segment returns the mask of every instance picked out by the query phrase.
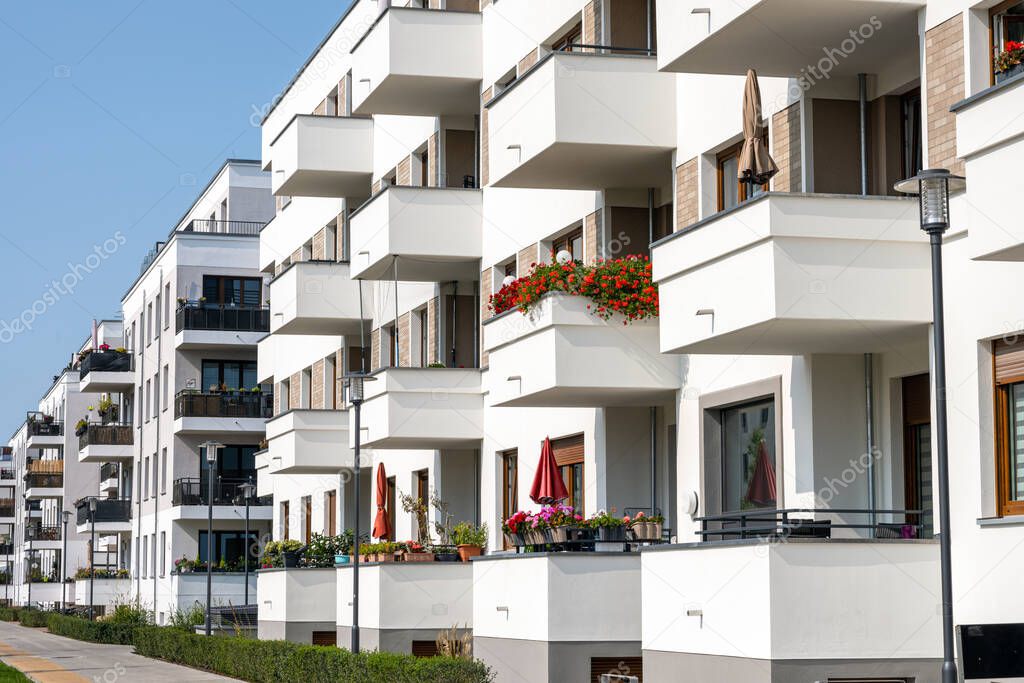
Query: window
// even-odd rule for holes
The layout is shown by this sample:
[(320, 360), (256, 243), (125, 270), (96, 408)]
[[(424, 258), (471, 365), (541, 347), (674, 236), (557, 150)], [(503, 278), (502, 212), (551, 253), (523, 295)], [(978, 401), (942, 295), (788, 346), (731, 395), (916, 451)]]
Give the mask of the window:
[(290, 508), (288, 500), (280, 503), (280, 521), (282, 532), (280, 537), (284, 540), (290, 540), (290, 535), (289, 523), (290, 519)]
[(573, 45), (579, 45), (583, 43), (582, 36), (582, 23), (580, 22), (571, 27), (563, 36), (557, 39), (552, 43), (551, 48), (552, 52), (563, 51), (572, 51)]
[(1012, 343), (997, 341), (994, 345), (994, 378), (996, 397), (996, 439), (997, 511), (1000, 516), (1024, 515), (1024, 339)]
[(164, 288), (163, 307), (164, 329), (168, 329), (170, 322), (170, 302), (171, 298), (170, 289), (170, 283), (167, 283)]
[(130, 349), (134, 349), (141, 354), (142, 350), (140, 345), (137, 344), (137, 324), (133, 321), (131, 325), (131, 329), (130, 333), (129, 342)]
[(553, 240), (552, 246), (552, 250), (556, 255), (561, 251), (567, 251), (571, 255), (573, 260), (582, 261), (584, 256), (583, 251), (583, 238), (582, 227), (575, 229), (564, 235)]
[[(247, 543), (245, 531), (225, 531), (213, 530), (213, 564), (220, 565), (240, 567), (244, 561), (247, 547), (252, 549), (257, 543), (257, 536), (256, 532), (250, 532)], [(199, 532), (199, 557), (201, 561), (206, 562), (208, 555), (208, 532), (204, 529)], [(252, 561), (253, 557), (250, 553), (250, 568), (252, 568)]]
[(933, 522), (932, 517), (933, 503), (931, 449), (930, 381), (928, 373), (902, 378), (902, 398), (904, 437), (903, 455), (904, 469), (904, 510), (922, 510), (924, 514), (909, 516), (907, 522), (911, 524), (921, 524), (922, 538), (930, 538), (933, 534)]
[(338, 404), (338, 378), (336, 362), (336, 356), (333, 354), (324, 358), (324, 409), (335, 409)]
[(995, 83), (995, 74), (998, 68), (996, 61), (998, 55), (1006, 49), (1006, 44), (1011, 41), (1024, 42), (1024, 0), (1004, 0), (990, 10), (990, 26), (991, 56), (993, 77), (991, 82)]
[(503, 277), (517, 277), (517, 264), (515, 258), (502, 267)]
[(501, 453), (502, 489), (502, 520), (507, 519), (518, 510), (518, 451), (514, 449)]
[(160, 536), (160, 576), (162, 577), (166, 575), (167, 567), (166, 557), (167, 553), (166, 544), (166, 532), (161, 531)]
[(279, 389), (275, 394), (279, 402), (279, 414), (289, 411), (291, 409), (290, 402), (290, 380), (286, 379), (281, 381), (279, 384)]
[(153, 378), (154, 387), (153, 394), (153, 400), (151, 417), (155, 418), (158, 417), (160, 398), (160, 375), (158, 371)]
[(162, 309), (161, 304), (162, 294), (158, 293), (156, 296), (155, 305), (155, 315), (156, 317), (154, 325), (154, 338), (159, 338), (161, 325), (161, 321)]
[(398, 356), (398, 337), (395, 325), (385, 325), (381, 329), (381, 351), (382, 349), (381, 367), (396, 367)]
[(145, 413), (144, 410), (143, 389), (142, 385), (140, 385), (137, 390), (136, 394), (139, 398), (138, 403), (138, 417), (137, 422), (140, 426), (144, 420)]
[(151, 303), (147, 305), (146, 312), (146, 340), (147, 346), (151, 343), (153, 336), (153, 304)]
[[(423, 469), (415, 472), (417, 497), (420, 503), (429, 509), (430, 504), (429, 481), (429, 470)], [(422, 541), (425, 539), (416, 539)]]
[(419, 334), (419, 367), (427, 367), (429, 363), (429, 357), (428, 353), (429, 343), (429, 331), (428, 308), (423, 308), (415, 312)]
[(145, 402), (145, 418), (147, 423), (152, 413), (152, 403), (151, 380), (146, 379)]
[[(717, 155), (717, 172), (718, 210), (720, 211), (732, 208), (745, 201), (759, 195), (768, 190), (768, 184), (751, 186), (748, 182), (742, 182), (738, 179), (740, 154), (744, 143), (740, 142)], [(768, 139), (767, 130), (763, 129), (762, 134), (765, 140)]]
[(142, 577), (145, 578), (148, 574), (148, 555), (149, 557), (148, 548), (149, 550), (148, 536), (143, 536), (142, 541), (143, 552), (142, 553)]
[(328, 536), (333, 536), (337, 535), (337, 495), (336, 491), (332, 490), (325, 493), (324, 505), (325, 519), (324, 525), (325, 531)]
[(302, 498), (303, 512), (303, 542), (307, 543), (310, 541), (312, 533), (312, 496), (305, 496)]
[(161, 463), (160, 488), (161, 493), (166, 493), (167, 475), (168, 464), (167, 462), (168, 456), (166, 447), (162, 448)]
[(774, 399), (769, 398), (726, 408), (721, 411), (722, 438), (721, 469), (722, 512), (731, 512), (760, 508), (775, 508), (777, 501), (776, 481), (775, 472), (776, 468), (775, 407)]
[(158, 571), (157, 560), (157, 538), (156, 534), (152, 534), (149, 538), (150, 538), (152, 565), (151, 577), (156, 577)]
[(261, 296), (262, 280), (257, 278), (205, 275), (203, 279), (203, 294), (207, 305), (220, 305), (258, 307), (261, 303)]
[(250, 390), (258, 386), (257, 377), (257, 361), (236, 361), (202, 360), (202, 388), (207, 391), (244, 389)]
[[(254, 445), (224, 445), (218, 451), (215, 474), (219, 483), (229, 486), (245, 483), (255, 478), (255, 456), (258, 446)], [(200, 475), (202, 490), (206, 491), (209, 468), (204, 447), (200, 447)]]
[(566, 487), (569, 496), (565, 503), (573, 507), (580, 514), (584, 514), (585, 507), (584, 478), (584, 443), (583, 434), (551, 441), (555, 461)]
[(394, 476), (387, 478), (387, 511), (389, 527), (388, 541), (395, 541), (395, 514), (396, 492), (396, 478)]
[(163, 371), (162, 398), (161, 396), (163, 410), (167, 410), (169, 406), (169, 366), (165, 364)]

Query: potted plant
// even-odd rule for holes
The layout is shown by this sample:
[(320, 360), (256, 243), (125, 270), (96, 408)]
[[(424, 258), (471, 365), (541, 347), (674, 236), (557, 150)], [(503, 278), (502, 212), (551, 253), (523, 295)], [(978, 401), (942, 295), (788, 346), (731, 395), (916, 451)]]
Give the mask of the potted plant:
[(635, 518), (631, 521), (627, 522), (635, 540), (642, 541), (653, 541), (661, 539), (664, 519), (663, 516), (657, 515), (646, 516), (643, 512), (638, 512)]
[(42, 421), (46, 424), (48, 425), (53, 423), (54, 421), (54, 416), (51, 414), (44, 414), (42, 417)]
[(470, 558), (480, 556), (487, 542), (487, 527), (486, 523), (478, 527), (468, 522), (461, 522), (453, 528), (452, 539), (456, 546), (460, 560), (467, 563)]
[(591, 517), (588, 521), (588, 525), (593, 531), (595, 535), (595, 540), (602, 542), (624, 542), (626, 539), (626, 530), (624, 520), (611, 515), (604, 510), (600, 510), (597, 514)]
[(75, 429), (75, 435), (80, 437), (88, 431), (88, 421), (86, 418), (82, 418), (77, 421)]
[(1016, 41), (1007, 41), (1002, 52), (997, 56), (995, 62), (996, 72), (995, 76), (998, 84), (1024, 72), (1024, 43)]
[(523, 511), (517, 511), (513, 515), (503, 522), (502, 529), (509, 544), (513, 546), (518, 547), (526, 545), (524, 534), (528, 520), (530, 515)]
[(574, 536), (573, 531), (583, 517), (576, 514), (575, 510), (570, 506), (558, 503), (554, 505), (542, 508), (539, 514), (540, 518), (545, 522), (545, 537), (548, 543), (566, 543)]
[(404, 543), (403, 560), (407, 562), (433, 562), (434, 558), (434, 554), (419, 542), (410, 540)]

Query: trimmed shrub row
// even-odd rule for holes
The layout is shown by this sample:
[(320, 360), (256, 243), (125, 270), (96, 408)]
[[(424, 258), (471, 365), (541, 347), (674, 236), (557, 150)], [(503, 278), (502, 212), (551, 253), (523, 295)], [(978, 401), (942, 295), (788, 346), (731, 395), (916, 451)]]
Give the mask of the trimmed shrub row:
[(494, 677), (482, 662), (443, 657), (423, 658), (384, 652), (366, 652), (355, 654), (341, 648), (300, 645), (284, 641), (265, 641), (237, 638), (200, 636), (175, 629), (148, 627), (136, 632), (135, 650), (140, 654), (218, 673), (256, 683), (315, 683), (328, 681), (342, 683), (488, 683)]
[(268, 641), (231, 637), (205, 637), (176, 628), (93, 621), (59, 613), (10, 609), (25, 626), (47, 626), (51, 633), (89, 642), (112, 644), (133, 644), (138, 654), (209, 671), (255, 683), (488, 683), (494, 679), (490, 671), (482, 662), (443, 657), (423, 658), (384, 652), (365, 652), (357, 654), (335, 647), (306, 646), (284, 641)]
[(58, 613), (52, 613), (48, 615), (46, 625), (51, 633), (83, 641), (96, 643), (132, 645), (135, 641), (135, 633), (139, 626), (101, 621), (91, 621), (77, 617), (65, 616)]
[(18, 621), (19, 609), (14, 607), (0, 607), (0, 621), (11, 622)]

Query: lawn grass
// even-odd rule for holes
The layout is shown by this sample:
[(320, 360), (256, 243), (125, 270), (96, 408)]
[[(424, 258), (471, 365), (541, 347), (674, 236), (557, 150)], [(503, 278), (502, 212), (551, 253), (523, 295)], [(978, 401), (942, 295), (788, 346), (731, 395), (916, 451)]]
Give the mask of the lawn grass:
[(18, 670), (4, 664), (0, 661), (0, 683), (18, 683), (29, 682), (30, 680)]

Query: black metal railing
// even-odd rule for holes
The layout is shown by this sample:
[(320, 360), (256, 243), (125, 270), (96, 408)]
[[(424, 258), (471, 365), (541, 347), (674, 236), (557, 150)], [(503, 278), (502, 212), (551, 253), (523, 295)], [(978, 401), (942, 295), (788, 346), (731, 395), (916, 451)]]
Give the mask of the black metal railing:
[(61, 540), (61, 527), (57, 525), (30, 524), (25, 526), (25, 541), (57, 541)]
[(0, 480), (14, 480), (16, 477), (16, 472), (12, 469), (0, 469)]
[[(96, 499), (95, 523), (108, 522), (128, 522), (131, 518), (131, 499)], [(90, 523), (92, 519), (90, 515), (90, 498), (80, 500), (76, 503), (77, 519), (77, 524), (81, 525)]]
[(85, 378), (91, 371), (118, 372), (131, 372), (134, 368), (133, 354), (127, 351), (105, 350), (92, 350), (82, 359), (79, 365), (80, 377)]
[(191, 390), (185, 390), (175, 395), (175, 418), (192, 417), (220, 417), (271, 418), (273, 411), (273, 394), (268, 392), (202, 392)]
[(616, 46), (592, 44), (573, 43), (563, 47), (561, 51), (568, 52), (581, 52), (597, 54), (629, 54), (651, 56), (657, 56), (656, 50), (652, 48)]
[[(0, 555), (12, 555), (14, 552), (14, 544), (10, 542), (4, 542), (0, 544)], [(7, 583), (0, 578), (0, 584)], [(0, 570), (0, 575), (4, 574)]]
[(258, 236), (260, 231), (266, 224), (262, 222), (202, 219), (194, 219), (182, 230), (183, 232), (246, 235)]
[(123, 424), (105, 424), (91, 423), (79, 435), (79, 450), (91, 445), (120, 445), (129, 446), (133, 444), (134, 429), (131, 425)]
[(30, 420), (27, 426), (27, 431), (29, 436), (59, 436), (63, 435), (64, 423), (60, 421)]
[(211, 608), (211, 620), (213, 628), (228, 629), (242, 628), (249, 629), (256, 629), (258, 621), (258, 605), (228, 605), (226, 606), (216, 606)]
[(104, 463), (100, 469), (100, 482), (112, 479), (118, 479), (118, 467), (117, 463)]
[[(829, 539), (835, 530), (849, 530), (855, 534), (865, 532), (868, 537), (895, 539), (911, 539), (922, 538), (924, 526), (920, 521), (922, 510), (881, 509), (790, 508), (786, 509), (754, 509), (695, 518), (701, 523), (701, 529), (696, 532), (702, 541), (765, 538), (808, 538)], [(846, 521), (851, 517), (862, 521)]]
[[(173, 482), (172, 499), (172, 505), (209, 505), (209, 483), (204, 479), (194, 477), (178, 478)], [(244, 478), (215, 481), (213, 485), (213, 505), (236, 505), (240, 506), (245, 504), (242, 485), (250, 481), (255, 481), (256, 474), (254, 470), (250, 478)], [(252, 498), (250, 505), (268, 505), (272, 502), (270, 496)]]
[(196, 303), (180, 304), (176, 312), (176, 332), (187, 330), (269, 332), (270, 310), (268, 306), (242, 306)]
[(0, 517), (14, 517), (15, 513), (16, 501), (12, 498), (4, 498), (0, 500)]
[(28, 473), (25, 478), (27, 488), (63, 488), (63, 473)]

